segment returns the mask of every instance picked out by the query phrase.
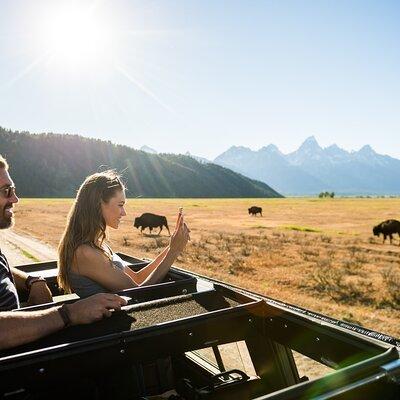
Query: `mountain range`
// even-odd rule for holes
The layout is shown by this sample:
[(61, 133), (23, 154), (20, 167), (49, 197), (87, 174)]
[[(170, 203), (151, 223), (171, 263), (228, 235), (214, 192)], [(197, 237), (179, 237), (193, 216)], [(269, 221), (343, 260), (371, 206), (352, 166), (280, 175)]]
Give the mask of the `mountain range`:
[(368, 145), (363, 146), (359, 151), (347, 151), (334, 144), (323, 149), (313, 135), (305, 140), (297, 150), (288, 154), (283, 154), (276, 145), (271, 144), (256, 151), (240, 146), (233, 146), (219, 156), (215, 158), (213, 162), (249, 177), (265, 182), (279, 192), (285, 195), (315, 195), (322, 191), (332, 191), (337, 194), (348, 195), (400, 195), (400, 160), (386, 155), (381, 155), (377, 153)]
[[(193, 155), (188, 151), (183, 155), (188, 156), (194, 159), (200, 163), (204, 163), (207, 164), (211, 162), (211, 161), (205, 158)], [(156, 150), (146, 145), (145, 145), (141, 147), (140, 150), (149, 154), (158, 154), (160, 153)]]
[(219, 165), (198, 162), (192, 157), (183, 155), (165, 154), (151, 154), (125, 146), (113, 144), (109, 141), (85, 138), (77, 135), (45, 133), (41, 134), (33, 134), (8, 130), (0, 127), (0, 153), (10, 162), (10, 171), (18, 190), (18, 194), (24, 197), (74, 197), (79, 186), (87, 175), (109, 168), (122, 172), (128, 188), (127, 197), (134, 197), (251, 197), (283, 197), (264, 183), (251, 179)]

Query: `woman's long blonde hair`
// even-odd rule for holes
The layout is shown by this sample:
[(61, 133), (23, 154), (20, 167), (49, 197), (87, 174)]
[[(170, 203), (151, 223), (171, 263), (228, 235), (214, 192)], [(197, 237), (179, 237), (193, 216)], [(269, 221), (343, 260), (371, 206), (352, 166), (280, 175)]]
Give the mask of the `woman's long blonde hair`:
[(120, 190), (125, 190), (125, 187), (121, 180), (119, 175), (113, 170), (107, 170), (107, 171), (96, 173), (87, 177), (80, 187), (73, 205), (68, 215), (67, 224), (60, 241), (58, 249), (58, 275), (57, 279), (59, 287), (63, 289), (65, 293), (71, 293), (71, 289), (68, 274), (74, 259), (76, 249), (83, 244), (87, 244), (104, 252), (102, 244), (106, 236), (106, 224), (102, 214), (101, 206), (102, 202), (107, 202)]

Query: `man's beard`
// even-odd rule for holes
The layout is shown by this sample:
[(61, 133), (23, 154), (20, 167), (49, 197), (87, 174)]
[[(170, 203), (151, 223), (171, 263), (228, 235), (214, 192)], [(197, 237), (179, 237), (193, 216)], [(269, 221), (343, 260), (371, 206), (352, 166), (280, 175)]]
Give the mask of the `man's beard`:
[(14, 220), (13, 216), (6, 217), (6, 209), (9, 208), (10, 204), (6, 204), (3, 209), (0, 216), (0, 229), (5, 229), (9, 228), (14, 225)]

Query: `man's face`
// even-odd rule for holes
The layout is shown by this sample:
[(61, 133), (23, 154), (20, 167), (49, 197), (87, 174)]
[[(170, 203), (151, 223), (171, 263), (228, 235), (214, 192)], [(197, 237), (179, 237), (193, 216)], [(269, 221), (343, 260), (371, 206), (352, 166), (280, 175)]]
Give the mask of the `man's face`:
[(19, 200), (15, 193), (15, 190), (9, 189), (15, 186), (7, 170), (0, 168), (0, 229), (4, 229), (8, 228), (13, 225), (13, 205), (17, 203)]

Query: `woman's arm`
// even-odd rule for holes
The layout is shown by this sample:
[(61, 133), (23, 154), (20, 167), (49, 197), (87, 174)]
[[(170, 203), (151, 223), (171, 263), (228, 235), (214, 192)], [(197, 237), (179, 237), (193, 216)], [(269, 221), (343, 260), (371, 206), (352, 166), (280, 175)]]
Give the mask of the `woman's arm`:
[(178, 256), (182, 250), (174, 249), (170, 247), (168, 252), (164, 256), (159, 263), (156, 268), (154, 268), (142, 282), (140, 286), (150, 285), (158, 283), (163, 279), (168, 272), (171, 266)]
[(109, 290), (113, 292), (138, 286), (150, 285), (160, 282), (168, 272), (172, 264), (183, 249), (189, 239), (189, 230), (183, 219), (181, 212), (178, 217), (175, 231), (172, 235), (170, 244), (155, 260), (138, 272), (131, 271), (129, 267), (122, 270), (114, 266), (111, 261), (100, 250), (87, 245), (83, 245), (79, 246), (75, 253), (75, 268), (80, 274), (93, 280)]
[(125, 271), (141, 286), (143, 286), (158, 283), (165, 277), (174, 261), (184, 248), (190, 238), (189, 235), (190, 230), (184, 222), (183, 215), (179, 213), (175, 230), (171, 238), (170, 245), (159, 254), (155, 260), (138, 272), (130, 271), (131, 272)]
[(87, 245), (80, 245), (75, 253), (74, 272), (78, 272), (80, 274), (91, 279), (110, 291), (114, 292), (138, 286), (138, 285), (133, 278), (122, 270), (114, 266), (110, 260), (98, 249), (93, 248)]
[[(167, 254), (170, 250), (170, 246), (167, 246), (155, 259), (146, 266), (144, 267), (138, 271), (134, 271), (128, 267), (125, 268), (125, 273), (126, 273), (139, 285), (141, 285), (145, 280), (159, 265), (163, 260)], [(174, 259), (171, 264), (172, 265)]]

